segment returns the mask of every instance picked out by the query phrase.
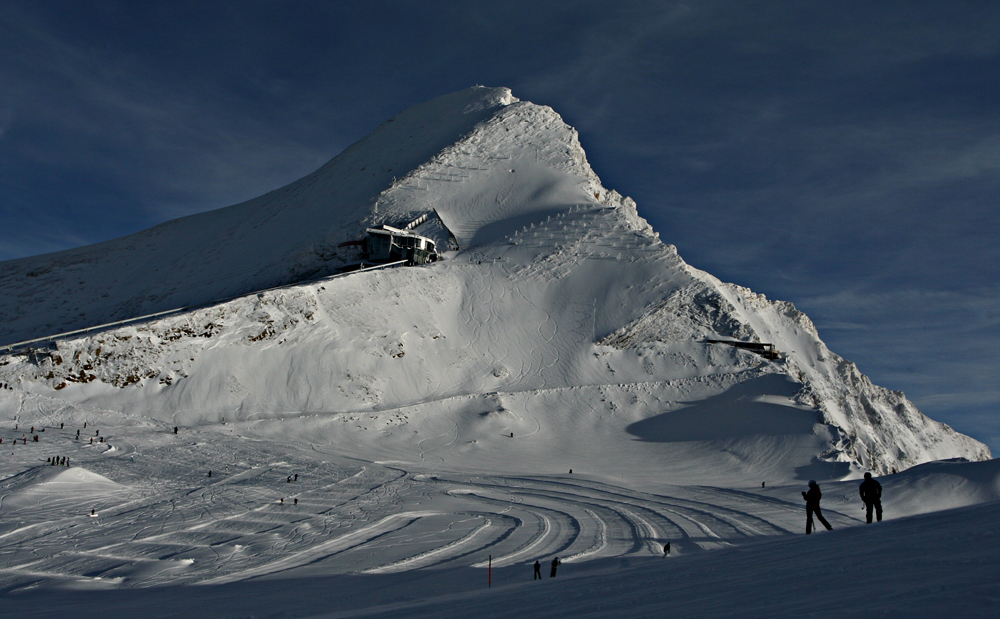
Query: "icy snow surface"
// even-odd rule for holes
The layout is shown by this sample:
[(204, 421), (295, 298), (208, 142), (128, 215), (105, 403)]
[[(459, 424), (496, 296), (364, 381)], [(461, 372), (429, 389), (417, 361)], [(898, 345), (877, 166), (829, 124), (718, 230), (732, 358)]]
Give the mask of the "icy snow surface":
[[(491, 566), (498, 583), (524, 598), (503, 607), (511, 616), (547, 606), (547, 616), (613, 616), (621, 607), (652, 615), (696, 597), (721, 616), (787, 616), (815, 606), (792, 604), (754, 615), (706, 588), (708, 582), (757, 600), (756, 587), (792, 581), (814, 563), (814, 552), (850, 570), (853, 546), (885, 549), (874, 561), (900, 558), (907, 535), (932, 533), (949, 518), (968, 523), (996, 512), (999, 473), (985, 446), (925, 417), (900, 393), (879, 388), (823, 344), (810, 320), (788, 303), (775, 302), (690, 267), (638, 216), (634, 202), (602, 187), (572, 130), (551, 109), (517, 100), (506, 90), (476, 87), (404, 111), (310, 176), (251, 202), (171, 222), (107, 244), (0, 264), (2, 344), (183, 306), (194, 308), (170, 316), (56, 341), (52, 348), (0, 358), (0, 463), (0, 589), (27, 601), (31, 589), (127, 589), (103, 602), (113, 614), (171, 615), (170, 608), (137, 610), (163, 593), (137, 591), (156, 586), (208, 585), (165, 598), (186, 616), (367, 616), (457, 616), (465, 604), (500, 617), (479, 585)], [(371, 224), (401, 225), (430, 213), (418, 231), (451, 248), (438, 264), (328, 277), (357, 258), (342, 242), (359, 239)], [(884, 476), (887, 522), (863, 530), (856, 486), (864, 469)], [(807, 479), (820, 479), (833, 532), (800, 539), (804, 517), (800, 493)], [(998, 594), (979, 545), (959, 541), (973, 605)], [(534, 560), (557, 556), (566, 563), (549, 594), (520, 590)], [(782, 355), (776, 360), (711, 340), (773, 343)], [(636, 582), (675, 584), (640, 602)], [(322, 593), (324, 599), (290, 601), (282, 587)], [(746, 572), (724, 585), (720, 566), (733, 562)], [(69, 456), (69, 469), (46, 463), (53, 456)], [(58, 599), (79, 604), (86, 592)]]

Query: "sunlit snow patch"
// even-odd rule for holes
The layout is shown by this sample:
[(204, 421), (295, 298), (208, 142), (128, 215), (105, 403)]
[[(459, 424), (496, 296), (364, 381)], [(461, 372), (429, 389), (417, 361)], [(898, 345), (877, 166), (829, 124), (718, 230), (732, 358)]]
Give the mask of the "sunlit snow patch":
[(53, 467), (52, 471), (46, 470), (28, 479), (10, 494), (5, 496), (2, 503), (3, 509), (46, 508), (83, 507), (97, 500), (104, 499), (127, 492), (128, 488), (103, 476), (80, 467), (61, 469)]

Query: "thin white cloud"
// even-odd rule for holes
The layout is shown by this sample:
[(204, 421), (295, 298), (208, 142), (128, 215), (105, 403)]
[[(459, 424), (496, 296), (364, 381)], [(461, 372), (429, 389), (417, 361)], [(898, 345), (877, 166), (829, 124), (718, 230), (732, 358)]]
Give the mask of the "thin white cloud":
[[(0, 68), (8, 102), (0, 111), (0, 135), (15, 122), (25, 131), (44, 131), (47, 139), (29, 139), (7, 144), (8, 154), (20, 163), (60, 175), (64, 169), (113, 186), (117, 194), (107, 206), (131, 212), (129, 219), (144, 227), (166, 219), (232, 204), (261, 194), (307, 174), (331, 157), (338, 141), (334, 129), (321, 139), (303, 134), (297, 120), (283, 124), (249, 106), (232, 101), (198, 79), (180, 82), (149, 69), (147, 59), (105, 51), (97, 45), (80, 46), (58, 37), (42, 21), (22, 11), (5, 12), (0, 22), (24, 50), (18, 62)], [(3, 243), (3, 255), (15, 256), (24, 248), (51, 247), (49, 242), (24, 244), (10, 239)], [(68, 233), (55, 246), (59, 248), (80, 244), (81, 238)], [(116, 228), (119, 234), (136, 230)]]

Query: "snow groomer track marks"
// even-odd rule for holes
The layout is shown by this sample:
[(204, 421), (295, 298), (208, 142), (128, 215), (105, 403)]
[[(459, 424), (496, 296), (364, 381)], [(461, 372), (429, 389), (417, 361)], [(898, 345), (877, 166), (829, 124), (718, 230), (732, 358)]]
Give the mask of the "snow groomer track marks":
[[(0, 569), (0, 587), (27, 587), (33, 582), (79, 580), (145, 587), (171, 582), (222, 583), (287, 573), (387, 573), (437, 566), (485, 566), (490, 555), (494, 566), (525, 564), (558, 555), (566, 562), (613, 556), (656, 556), (668, 540), (677, 553), (698, 552), (757, 536), (786, 534), (801, 519), (799, 509), (773, 510), (773, 500), (709, 489), (677, 488), (676, 494), (645, 494), (575, 476), (462, 476), (408, 472), (400, 468), (370, 464), (354, 469), (292, 458), (287, 453), (279, 460), (238, 471), (213, 473), (212, 483), (192, 488), (179, 487), (167, 477), (151, 480), (147, 488), (128, 487), (102, 496), (92, 518), (84, 504), (72, 511), (69, 525), (18, 527), (21, 510), (47, 510), (47, 495), (38, 495), (30, 506), (23, 503), (42, 481), (26, 482), (4, 496), (22, 501), (20, 509), (0, 511), (2, 565)], [(79, 480), (77, 491), (102, 483), (96, 472)], [(767, 511), (754, 502), (766, 504), (778, 517), (772, 521), (749, 512)], [(225, 441), (218, 441), (210, 448), (226, 454)], [(827, 516), (836, 524), (846, 519), (831, 510)], [(299, 472), (299, 481), (289, 482), (290, 471)]]

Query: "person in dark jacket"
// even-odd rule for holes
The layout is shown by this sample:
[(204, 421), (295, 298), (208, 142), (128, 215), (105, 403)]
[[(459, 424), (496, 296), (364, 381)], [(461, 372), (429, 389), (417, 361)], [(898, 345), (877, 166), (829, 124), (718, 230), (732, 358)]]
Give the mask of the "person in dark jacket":
[(872, 514), (874, 509), (876, 517), (879, 522), (882, 520), (882, 509), (881, 500), (882, 488), (879, 482), (872, 478), (871, 473), (866, 472), (864, 476), (864, 480), (859, 487), (859, 493), (866, 507), (866, 515), (867, 523), (872, 523)]
[(534, 565), (534, 569), (533, 580), (538, 579), (542, 579), (540, 571), (541, 565), (540, 567), (540, 563), (537, 559)]
[(556, 576), (557, 568), (560, 564), (558, 557), (556, 557), (552, 560), (551, 565), (550, 578), (554, 578)]
[(832, 526), (826, 521), (822, 514), (820, 507), (820, 502), (822, 495), (819, 487), (816, 481), (812, 480), (808, 481), (809, 490), (801, 493), (806, 503), (807, 520), (806, 527), (806, 534), (811, 534), (813, 527), (813, 514), (825, 526), (827, 530), (832, 530)]

